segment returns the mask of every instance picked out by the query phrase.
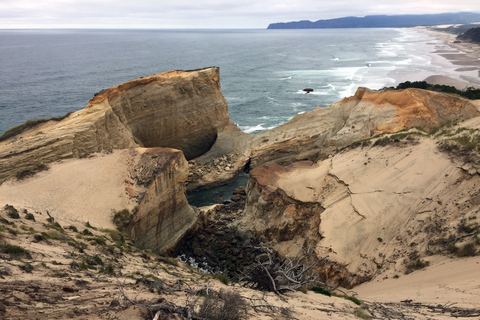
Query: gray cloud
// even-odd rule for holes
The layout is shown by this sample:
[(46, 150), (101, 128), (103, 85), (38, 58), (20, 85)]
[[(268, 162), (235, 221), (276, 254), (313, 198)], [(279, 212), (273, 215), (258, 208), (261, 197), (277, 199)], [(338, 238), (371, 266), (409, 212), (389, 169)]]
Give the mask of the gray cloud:
[(478, 0), (412, 0), (397, 1), (387, 0), (337, 0), (332, 2), (309, 0), (242, 0), (198, 0), (194, 2), (190, 0), (141, 0), (137, 1), (125, 0), (0, 0), (0, 28), (74, 27), (139, 28), (266, 28), (269, 23), (302, 20), (315, 20), (349, 16), (361, 16), (373, 14), (417, 14), (468, 11), (480, 12), (480, 5)]

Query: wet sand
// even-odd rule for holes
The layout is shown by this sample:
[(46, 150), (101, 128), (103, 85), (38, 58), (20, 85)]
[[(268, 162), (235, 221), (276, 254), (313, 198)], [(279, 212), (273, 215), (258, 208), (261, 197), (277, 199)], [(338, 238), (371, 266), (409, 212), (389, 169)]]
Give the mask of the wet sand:
[(473, 87), (480, 88), (480, 45), (476, 44), (456, 41), (457, 35), (445, 32), (438, 31), (424, 27), (417, 27), (415, 30), (426, 33), (441, 41), (438, 45), (435, 46), (435, 51), (431, 52), (439, 59), (434, 58), (433, 63), (439, 64), (447, 70), (446, 74), (431, 75), (424, 80), (433, 84), (450, 85), (462, 90), (468, 87)]

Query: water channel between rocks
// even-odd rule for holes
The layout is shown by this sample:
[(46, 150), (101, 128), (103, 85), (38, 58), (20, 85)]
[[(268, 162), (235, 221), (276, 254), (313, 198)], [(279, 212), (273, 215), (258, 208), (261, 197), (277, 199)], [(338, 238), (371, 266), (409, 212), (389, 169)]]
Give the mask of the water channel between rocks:
[(242, 186), (246, 186), (248, 182), (248, 173), (242, 173), (232, 182), (228, 184), (212, 188), (212, 189), (189, 192), (187, 194), (187, 199), (189, 204), (193, 206), (199, 207), (212, 205), (216, 203), (223, 203), (226, 201), (230, 201), (232, 196), (235, 189)]
[[(202, 191), (193, 192), (188, 194), (188, 201), (190, 205), (199, 207), (212, 205), (216, 203), (222, 205), (217, 210), (213, 218), (205, 222), (200, 228), (188, 232), (176, 247), (174, 254), (183, 261), (188, 263), (193, 267), (208, 273), (223, 273), (233, 280), (238, 275), (240, 270), (253, 263), (255, 258), (263, 252), (258, 248), (259, 244), (249, 232), (239, 231), (235, 227), (231, 227), (231, 223), (242, 217), (246, 201), (245, 187), (248, 181), (248, 174), (243, 173), (236, 180), (229, 184)], [(231, 198), (237, 188), (235, 197)]]

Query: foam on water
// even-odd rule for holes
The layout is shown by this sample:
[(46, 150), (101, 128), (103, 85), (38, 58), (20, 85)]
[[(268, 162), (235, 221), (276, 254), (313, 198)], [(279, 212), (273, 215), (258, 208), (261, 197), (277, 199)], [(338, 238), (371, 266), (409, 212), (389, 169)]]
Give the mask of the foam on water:
[(243, 132), (248, 133), (257, 133), (266, 130), (274, 128), (275, 126), (268, 127), (264, 127), (265, 123), (260, 123), (260, 124), (253, 126), (238, 126)]
[[(422, 80), (433, 74), (453, 75), (455, 68), (443, 58), (431, 53), (440, 42), (430, 36), (411, 29), (316, 29), (312, 30), (170, 30), (44, 30), (17, 31), (0, 30), (0, 71), (0, 133), (15, 125), (30, 119), (57, 116), (85, 107), (95, 92), (131, 79), (171, 70), (187, 70), (213, 66), (220, 66), (222, 91), (229, 105), (230, 119), (246, 132), (255, 133), (280, 125), (297, 114), (328, 105), (353, 94), (361, 86), (377, 89), (408, 80)], [(305, 95), (304, 88), (313, 88), (313, 92)]]

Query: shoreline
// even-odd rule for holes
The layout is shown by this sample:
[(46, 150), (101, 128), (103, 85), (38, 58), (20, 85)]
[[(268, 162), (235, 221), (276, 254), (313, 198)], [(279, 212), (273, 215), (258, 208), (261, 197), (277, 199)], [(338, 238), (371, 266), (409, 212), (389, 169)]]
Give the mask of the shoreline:
[(464, 90), (468, 87), (480, 88), (480, 45), (472, 43), (462, 42), (455, 42), (457, 35), (446, 32), (439, 31), (424, 27), (416, 27), (412, 29), (429, 35), (442, 42), (434, 45), (435, 50), (430, 53), (432, 59), (432, 63), (443, 67), (445, 71), (443, 74), (437, 74), (428, 76), (423, 80), (433, 84), (446, 85), (453, 86), (460, 90)]

